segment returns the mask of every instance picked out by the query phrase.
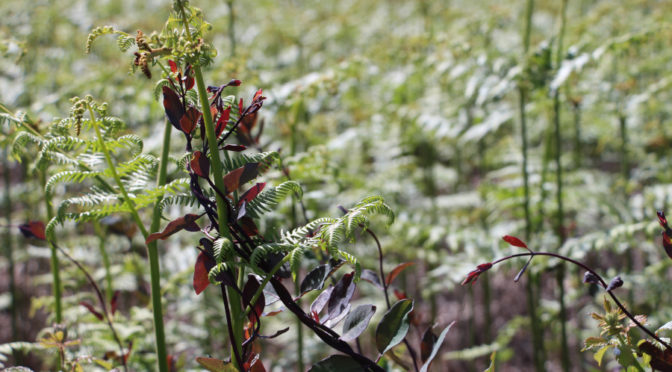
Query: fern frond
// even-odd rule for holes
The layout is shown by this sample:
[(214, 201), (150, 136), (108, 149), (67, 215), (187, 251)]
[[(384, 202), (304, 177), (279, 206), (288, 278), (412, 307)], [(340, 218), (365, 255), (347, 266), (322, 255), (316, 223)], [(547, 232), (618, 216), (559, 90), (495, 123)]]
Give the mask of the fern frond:
[(246, 215), (252, 218), (258, 218), (263, 214), (270, 211), (291, 193), (294, 193), (301, 197), (303, 193), (300, 185), (294, 181), (286, 181), (276, 187), (266, 188), (255, 198), (246, 205)]
[(22, 153), (23, 154), (25, 148), (32, 144), (39, 146), (42, 144), (43, 140), (39, 137), (32, 134), (26, 131), (20, 131), (15, 137), (12, 146), (12, 155), (18, 159)]
[(289, 257), (290, 269), (292, 276), (293, 280), (296, 280), (298, 273), (300, 269), (302, 260), (304, 256), (304, 248), (300, 246), (295, 248), (289, 253)]
[(253, 154), (238, 154), (237, 156), (233, 156), (223, 162), (225, 172), (229, 172), (235, 169), (243, 166), (248, 163), (253, 163), (257, 162), (265, 164), (269, 166), (274, 162), (278, 162), (280, 158), (277, 152), (271, 151), (273, 152), (265, 152)]
[(358, 282), (361, 275), (361, 264), (360, 264), (355, 256), (349, 253), (342, 250), (338, 250), (335, 256), (344, 259), (347, 263), (355, 268), (355, 275), (354, 280), (356, 284), (357, 280)]
[(263, 261), (268, 256), (273, 253), (283, 253), (288, 252), (293, 249), (295, 245), (283, 242), (272, 243), (264, 244), (257, 246), (252, 253), (249, 261), (253, 269), (256, 271), (260, 270), (259, 266)]
[(214, 254), (217, 262), (220, 263), (226, 261), (230, 261), (234, 257), (236, 253), (234, 247), (232, 243), (228, 238), (221, 237), (216, 239), (213, 245)]

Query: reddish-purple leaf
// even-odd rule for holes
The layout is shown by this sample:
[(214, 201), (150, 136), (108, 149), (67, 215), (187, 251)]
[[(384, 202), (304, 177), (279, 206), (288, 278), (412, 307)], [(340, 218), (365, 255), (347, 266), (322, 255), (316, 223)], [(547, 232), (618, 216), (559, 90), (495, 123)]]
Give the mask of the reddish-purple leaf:
[(222, 111), (217, 121), (216, 126), (216, 137), (219, 138), (225, 129), (227, 124), (230, 117), (231, 107), (227, 107), (226, 109)]
[(248, 203), (254, 199), (265, 187), (266, 183), (257, 183), (240, 196), (238, 203), (238, 207), (239, 206), (244, 202)]
[(354, 272), (346, 274), (338, 281), (333, 290), (329, 299), (328, 306), (328, 319), (332, 319), (337, 317), (346, 309), (355, 290), (355, 286), (353, 282)]
[(172, 221), (166, 226), (162, 232), (153, 233), (148, 236), (146, 240), (146, 245), (158, 239), (164, 240), (171, 235), (177, 232), (182, 230), (193, 231), (199, 231), (200, 227), (194, 222), (201, 216), (196, 214), (187, 214)]
[(432, 327), (430, 325), (424, 333), (422, 339), (420, 347), (421, 361), (424, 363), (430, 356), (436, 342), (438, 338), (432, 331)]
[(375, 286), (380, 289), (384, 289), (377, 274), (373, 271), (368, 269), (363, 269), (361, 275), (361, 279), (362, 279), (369, 282)]
[(197, 295), (201, 293), (210, 284), (208, 276), (209, 272), (216, 264), (214, 260), (203, 252), (200, 252), (195, 264), (194, 274), (193, 279), (193, 287)]
[(207, 178), (209, 174), (209, 161), (205, 155), (204, 157), (201, 151), (195, 151), (190, 162), (190, 166), (193, 172), (198, 176), (205, 178)]
[(253, 101), (260, 97), (261, 97), (262, 93), (262, 89), (259, 89), (255, 94), (253, 98)]
[(244, 151), (247, 147), (243, 145), (229, 144), (223, 147), (224, 150), (228, 151), (239, 152)]
[(184, 80), (186, 90), (190, 90), (193, 88), (195, 81), (193, 77), (189, 76), (185, 76), (184, 78), (183, 76), (183, 82)]
[(112, 315), (114, 315), (116, 312), (118, 304), (118, 299), (120, 292), (118, 289), (117, 291), (115, 291), (110, 301), (110, 310)]
[(172, 125), (179, 130), (182, 130), (181, 126), (180, 121), (185, 113), (185, 111), (181, 101), (178, 95), (169, 87), (164, 85), (162, 89), (164, 98), (163, 103), (165, 111)]
[(242, 116), (243, 110), (243, 98), (240, 98), (238, 106), (239, 110), (239, 114), (241, 114)]
[(663, 246), (667, 254), (672, 260), (672, 241), (665, 231), (662, 232)]
[(259, 172), (259, 163), (248, 163), (241, 167), (236, 169), (230, 172), (223, 177), (224, 181), (225, 190), (225, 194), (229, 194), (237, 189), (242, 185), (256, 178)]
[(523, 241), (516, 237), (508, 235), (506, 235), (501, 238), (509, 244), (517, 247), (524, 248), (530, 250), (527, 246)]
[(172, 60), (169, 60), (168, 63), (172, 72), (175, 73), (179, 72), (178, 71), (178, 68), (176, 62)]
[(397, 265), (392, 271), (391, 271), (386, 279), (386, 285), (389, 286), (399, 274), (400, 273), (406, 268), (415, 264), (414, 262), (408, 262)]
[(27, 238), (33, 238), (41, 240), (46, 240), (45, 230), (45, 226), (43, 222), (39, 221), (31, 221), (24, 224), (19, 225), (18, 227), (21, 233)]
[[(254, 295), (260, 287), (260, 283), (254, 275), (248, 274), (248, 280), (243, 289), (242, 298), (243, 302), (243, 306), (246, 307), (251, 302)], [(265, 306), (265, 300), (263, 291), (254, 304), (252, 304), (253, 310), (249, 313), (248, 317), (251, 323), (255, 323), (259, 318), (262, 314)]]
[(92, 314), (97, 318), (100, 320), (103, 320), (103, 315), (95, 309), (93, 305), (85, 301), (82, 301), (78, 303), (84, 307)]
[(245, 234), (250, 237), (254, 236), (259, 235), (258, 229), (252, 218), (248, 217), (249, 216), (244, 216), (238, 220), (238, 222), (242, 229)]
[[(318, 296), (313, 302), (310, 307), (310, 311), (314, 318), (314, 320), (316, 316), (319, 320), (319, 315), (324, 308), (332, 294), (334, 287), (330, 285), (328, 288), (318, 295)], [(329, 320), (327, 316), (323, 321)]]
[(453, 321), (441, 332), (436, 341), (432, 347), (431, 351), (426, 360), (423, 360), (424, 363), (419, 372), (427, 372), (429, 369), (433, 360), (438, 353), (439, 349), (440, 349), (447, 334), (455, 323), (455, 321)]
[(190, 106), (180, 120), (180, 127), (183, 132), (190, 134), (196, 127), (201, 116), (201, 112), (193, 106)]
[(366, 329), (370, 321), (376, 310), (374, 305), (367, 304), (359, 306), (349, 313), (343, 325), (343, 330), (340, 339), (347, 342), (355, 339), (361, 335)]

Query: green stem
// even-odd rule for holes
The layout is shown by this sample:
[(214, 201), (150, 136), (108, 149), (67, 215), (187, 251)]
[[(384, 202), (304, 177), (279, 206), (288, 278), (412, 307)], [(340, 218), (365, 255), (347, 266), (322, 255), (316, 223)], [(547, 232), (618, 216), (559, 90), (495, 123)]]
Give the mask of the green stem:
[[(564, 243), (566, 238), (565, 231), (563, 197), (562, 193), (563, 187), (561, 155), (562, 151), (562, 139), (560, 125), (560, 118), (561, 112), (559, 95), (561, 87), (558, 87), (553, 94), (554, 121), (555, 137), (555, 157), (556, 179), (556, 195), (557, 213), (556, 232), (558, 236), (560, 247)], [(556, 278), (559, 292), (561, 335), (561, 355), (563, 370), (569, 372), (571, 369), (568, 340), (566, 326), (566, 305), (564, 295), (564, 289), (565, 269), (562, 265), (556, 273)], [(561, 23), (556, 54), (556, 70), (559, 70), (562, 61), (564, 36), (566, 25), (566, 17), (568, 0), (562, 0)]]
[(228, 0), (227, 3), (229, 13), (228, 22), (228, 35), (230, 43), (231, 51), (231, 57), (234, 57), (236, 54), (235, 28), (235, 21), (234, 0)]
[[(519, 88), (519, 111), (521, 127), (522, 157), (522, 166), (524, 193), (523, 205), (525, 220), (525, 237), (529, 240), (531, 236), (532, 226), (530, 208), (530, 195), (528, 165), (528, 155), (527, 122), (525, 107), (527, 99), (527, 87), (522, 85)], [(538, 299), (535, 293), (535, 283), (539, 282), (538, 275), (531, 274), (526, 285), (528, 309), (530, 316), (534, 349), (533, 354), (534, 365), (537, 372), (544, 372), (544, 358), (543, 331), (538, 316)], [(534, 0), (527, 0), (526, 7), (525, 27), (523, 36), (524, 58), (527, 59), (527, 54), (529, 50), (531, 33), (532, 20), (532, 16), (534, 8)]]
[[(157, 360), (160, 372), (168, 372), (167, 357), (161, 300), (160, 275), (158, 252), (155, 244), (153, 249), (148, 245), (148, 253), (150, 264), (150, 274), (152, 306), (155, 330)], [(113, 178), (123, 198), (129, 209), (132, 218), (140, 230), (145, 239), (148, 237), (149, 233), (142, 222), (133, 202), (126, 190), (118, 175), (109, 150), (106, 145), (100, 129), (99, 124), (95, 117), (93, 110), (89, 104), (88, 108), (93, 126), (98, 140)]]
[(99, 249), (102, 258), (105, 271), (105, 292), (106, 298), (109, 303), (113, 295), (113, 290), (110, 262), (109, 257), (107, 253), (105, 241), (105, 234), (99, 222), (97, 220), (94, 224), (94, 228), (95, 232), (99, 239)]
[[(18, 306), (15, 277), (14, 275), (15, 269), (11, 232), (7, 229), (4, 235), (4, 246), (9, 265), (8, 269), (9, 273), (9, 285), (11, 300), (10, 310), (11, 312), (11, 329), (12, 341), (18, 341), (17, 312), (17, 304)], [(11, 192), (11, 174), (8, 161), (9, 153), (9, 148), (6, 146), (3, 152), (2, 163), (3, 177), (5, 193), (4, 198), (4, 203), (3, 207), (7, 226), (12, 225), (11, 216), (12, 209)], [(14, 353), (16, 359), (17, 353)]]
[[(168, 371), (167, 358), (167, 353), (163, 320), (163, 315), (161, 299), (160, 272), (159, 258), (157, 241), (152, 241), (147, 246), (148, 256), (150, 264), (151, 291), (154, 321), (157, 357), (160, 371), (164, 372)], [(166, 119), (164, 125), (164, 133), (161, 156), (159, 166), (159, 172), (157, 178), (157, 186), (161, 186), (165, 185), (167, 177), (167, 165), (169, 161), (170, 143), (170, 139), (172, 128), (170, 122)], [(161, 212), (160, 203), (163, 197), (158, 197), (153, 208), (153, 214), (150, 229), (150, 233), (158, 232), (160, 226)]]
[[(55, 323), (61, 323), (63, 319), (62, 316), (62, 305), (61, 298), (62, 296), (60, 276), (60, 266), (56, 248), (53, 242), (49, 240), (49, 244), (51, 252), (51, 268), (53, 280), (52, 284), (52, 288), (55, 304)], [(46, 190), (46, 170), (40, 172), (40, 179), (44, 193), (44, 198), (48, 222), (55, 216), (54, 215), (51, 199), (51, 195)]]

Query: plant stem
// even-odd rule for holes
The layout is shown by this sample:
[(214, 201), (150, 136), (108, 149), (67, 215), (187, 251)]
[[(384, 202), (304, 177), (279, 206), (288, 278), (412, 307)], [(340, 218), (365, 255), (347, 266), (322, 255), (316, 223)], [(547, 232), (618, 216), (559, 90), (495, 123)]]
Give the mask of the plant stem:
[[(519, 257), (547, 256), (556, 258), (570, 263), (594, 275), (597, 279), (601, 287), (606, 290), (608, 284), (599, 274), (584, 264), (565, 256), (559, 254), (548, 252), (530, 252), (528, 253), (523, 253), (515, 254), (498, 259), (490, 263), (494, 266), (508, 260)], [(672, 351), (672, 346), (658, 337), (651, 331), (639, 322), (622, 304), (614, 294), (612, 290), (606, 291), (621, 310), (633, 323), (647, 334), (669, 350)]]
[[(528, 165), (528, 146), (526, 116), (525, 108), (527, 99), (527, 87), (522, 84), (518, 87), (519, 97), (519, 111), (521, 127), (522, 159), (522, 165), (524, 196), (523, 205), (525, 220), (525, 236), (528, 241), (531, 236), (532, 226), (530, 208), (530, 195)], [(544, 357), (543, 332), (538, 317), (537, 310), (538, 300), (534, 290), (535, 282), (539, 282), (535, 275), (530, 275), (526, 288), (527, 292), (527, 297), (528, 309), (530, 316), (534, 349), (532, 353), (536, 372), (544, 372)], [(525, 27), (523, 35), (523, 48), (524, 64), (526, 64), (527, 55), (530, 45), (530, 41), (532, 21), (532, 16), (534, 8), (534, 0), (527, 0), (526, 7)]]
[[(152, 241), (147, 246), (148, 257), (150, 262), (150, 276), (152, 283), (152, 287), (151, 294), (152, 298), (156, 345), (157, 356), (159, 364), (159, 370), (163, 372), (168, 370), (167, 359), (167, 353), (164, 330), (160, 285), (160, 270), (158, 248), (158, 241)], [(159, 187), (165, 185), (167, 177), (167, 165), (169, 161), (170, 141), (172, 126), (166, 118), (164, 125), (164, 133), (161, 156), (159, 166), (159, 171), (156, 182)], [(160, 226), (161, 214), (160, 204), (162, 197), (158, 197), (154, 205), (152, 219), (150, 227), (150, 233), (158, 232)]]
[(86, 269), (76, 260), (65, 251), (59, 247), (55, 247), (67, 258), (77, 266), (79, 270), (83, 272), (89, 283), (93, 287), (99, 301), (102, 310), (102, 314), (104, 317), (107, 324), (110, 329), (114, 339), (118, 346), (119, 347), (120, 355), (119, 355), (124, 371), (128, 371), (125, 355), (124, 347), (115, 329), (111, 319), (111, 315), (107, 308), (107, 302), (102, 293), (99, 287)]
[[(555, 156), (556, 178), (556, 193), (557, 215), (556, 230), (559, 240), (559, 246), (563, 245), (566, 239), (564, 223), (564, 212), (562, 191), (563, 187), (561, 155), (562, 151), (562, 139), (560, 125), (560, 116), (561, 112), (559, 95), (561, 87), (558, 87), (553, 93), (554, 124), (555, 136)], [(556, 278), (559, 292), (561, 335), (561, 355), (563, 370), (569, 372), (571, 368), (568, 340), (566, 326), (566, 305), (564, 295), (564, 287), (565, 271), (564, 266), (561, 266), (556, 273)], [(568, 0), (562, 0), (561, 19), (561, 23), (556, 54), (556, 70), (559, 70), (562, 62), (563, 51), (563, 43), (566, 24), (566, 17)]]
[[(15, 264), (13, 254), (13, 249), (11, 233), (8, 228), (4, 235), (4, 243), (5, 253), (8, 259), (9, 283), (9, 287), (11, 299), (10, 309), (11, 315), (11, 341), (18, 341), (17, 311), (17, 304), (18, 306), (15, 276)], [(11, 217), (12, 208), (11, 193), (11, 174), (8, 161), (9, 153), (8, 145), (3, 151), (2, 166), (4, 186), (4, 203), (3, 207), (6, 223), (8, 226), (12, 224)], [(15, 360), (18, 353), (14, 352)]]
[[(60, 265), (56, 247), (53, 241), (49, 241), (49, 244), (51, 252), (51, 258), (52, 284), (52, 288), (55, 304), (55, 323), (62, 323), (62, 305), (61, 298), (62, 294), (61, 290), (60, 271)], [(47, 215), (47, 219), (50, 221), (54, 216), (54, 214), (51, 200), (51, 196), (46, 189), (46, 170), (44, 170), (39, 172), (41, 184), (44, 191), (44, 199)]]
[(111, 274), (110, 263), (109, 257), (107, 253), (105, 241), (105, 235), (103, 230), (99, 222), (95, 220), (94, 224), (94, 228), (95, 232), (99, 239), (99, 249), (103, 263), (105, 271), (105, 288), (106, 298), (108, 301), (112, 299), (113, 293), (112, 278)]
[(228, 22), (228, 35), (230, 43), (231, 51), (231, 57), (234, 57), (236, 54), (235, 28), (235, 19), (234, 0), (227, 0), (227, 5), (229, 13)]

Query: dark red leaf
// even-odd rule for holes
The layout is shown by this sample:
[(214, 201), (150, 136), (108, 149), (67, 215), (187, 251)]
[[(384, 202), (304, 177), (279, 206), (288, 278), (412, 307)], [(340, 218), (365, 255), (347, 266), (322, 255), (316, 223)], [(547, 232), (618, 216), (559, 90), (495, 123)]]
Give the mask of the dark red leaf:
[(657, 211), (657, 214), (661, 227), (666, 228), (667, 228), (668, 224), (666, 217), (663, 211)]
[(395, 296), (398, 300), (403, 300), (408, 298), (406, 293), (402, 291), (395, 289), (394, 288), (393, 292)]
[(78, 303), (82, 306), (83, 306), (92, 314), (97, 318), (100, 320), (103, 320), (103, 315), (95, 309), (93, 305), (85, 301), (82, 301)]
[(171, 235), (177, 232), (182, 230), (193, 231), (199, 231), (200, 227), (194, 222), (201, 216), (196, 214), (187, 214), (172, 221), (166, 226), (162, 232), (153, 233), (148, 236), (146, 240), (146, 245), (158, 239), (164, 240)]
[(20, 225), (18, 227), (21, 233), (27, 238), (35, 238), (41, 240), (46, 240), (45, 230), (45, 226), (43, 222), (39, 221), (33, 221)]
[(193, 280), (193, 287), (197, 295), (199, 294), (210, 284), (208, 276), (209, 272), (217, 263), (209, 256), (202, 252), (200, 252), (195, 265)]
[(237, 189), (242, 185), (256, 178), (259, 172), (259, 163), (248, 163), (241, 167), (236, 169), (230, 172), (223, 177), (224, 181), (225, 190), (225, 194), (229, 194)]
[(164, 98), (163, 103), (165, 111), (172, 125), (178, 130), (182, 130), (181, 126), (180, 121), (185, 113), (185, 110), (179, 97), (170, 87), (164, 85), (162, 89)]
[(185, 81), (185, 86), (186, 90), (190, 90), (193, 88), (195, 81), (193, 77), (189, 76), (185, 76), (183, 79), (184, 83)]
[(438, 338), (432, 331), (431, 325), (424, 333), (422, 339), (421, 343), (420, 348), (421, 359), (423, 363), (428, 359), (431, 354), (435, 344)]
[(111, 314), (114, 315), (116, 312), (118, 304), (118, 299), (120, 292), (118, 289), (117, 291), (115, 291), (110, 301)]
[(228, 151), (239, 152), (244, 151), (247, 147), (243, 145), (228, 144), (223, 147), (223, 149)]
[(205, 155), (204, 157), (201, 151), (195, 151), (190, 162), (190, 166), (192, 170), (196, 175), (204, 178), (208, 178), (209, 172), (209, 161)]
[(129, 350), (123, 355), (124, 362), (127, 362), (132, 350), (133, 346), (133, 341), (129, 341), (128, 344), (127, 350)]
[(332, 319), (338, 317), (347, 307), (351, 299), (355, 289), (355, 286), (353, 282), (354, 272), (353, 272), (342, 275), (344, 276), (338, 281), (333, 290), (329, 299), (328, 306), (328, 319)]
[(386, 285), (390, 285), (399, 274), (402, 271), (406, 268), (410, 266), (414, 265), (414, 262), (407, 262), (398, 265), (391, 271), (386, 279)]
[(508, 235), (506, 235), (502, 237), (502, 239), (511, 245), (518, 247), (524, 248), (529, 250), (526, 244), (521, 240), (515, 237)]
[[(244, 307), (248, 306), (254, 295), (260, 287), (260, 283), (254, 275), (248, 274), (248, 280), (243, 289), (242, 298)], [(259, 318), (262, 314), (265, 306), (265, 300), (263, 292), (262, 293), (254, 304), (252, 304), (254, 310), (250, 312), (248, 316), (250, 322), (255, 323)], [(256, 312), (256, 318), (254, 314), (255, 314)]]
[(248, 203), (254, 199), (265, 187), (266, 183), (257, 183), (240, 196), (238, 203), (238, 207), (239, 206), (244, 202)]
[(239, 86), (241, 85), (241, 81), (237, 79), (233, 79), (226, 85), (233, 86)]
[(168, 63), (172, 72), (175, 73), (179, 72), (178, 71), (178, 68), (176, 62), (172, 60), (169, 60)]
[(478, 265), (476, 269), (470, 272), (465, 279), (461, 284), (461, 285), (465, 285), (469, 283), (474, 283), (477, 279), (480, 274), (488, 270), (492, 267), (492, 263), (484, 263), (479, 265)]
[(238, 222), (240, 225), (243, 231), (247, 236), (251, 237), (259, 235), (258, 229), (252, 218), (246, 216), (241, 218), (240, 218)]
[(243, 111), (243, 98), (240, 98), (238, 106), (239, 110), (239, 114), (242, 115)]
[(663, 246), (665, 250), (667, 255), (672, 259), (672, 241), (665, 231), (662, 232), (663, 242)]
[(227, 107), (226, 109), (222, 111), (217, 121), (216, 126), (216, 137), (219, 138), (225, 129), (227, 124), (230, 117), (231, 107)]
[(180, 120), (180, 127), (183, 132), (190, 134), (196, 127), (201, 116), (201, 112), (197, 109), (191, 105), (187, 110)]
[(253, 98), (253, 101), (260, 97), (261, 97), (262, 93), (262, 89), (259, 89), (255, 94)]

